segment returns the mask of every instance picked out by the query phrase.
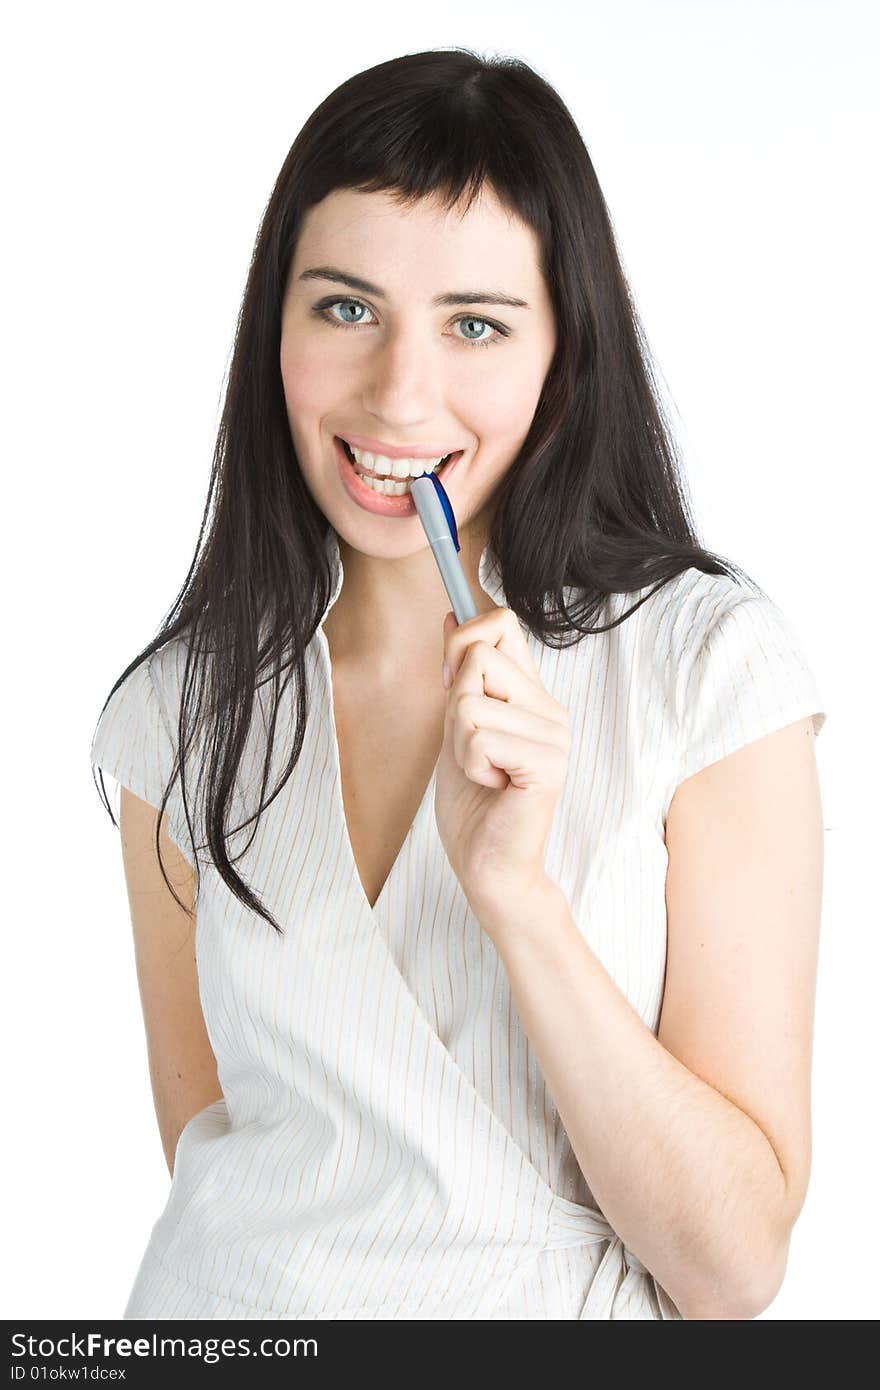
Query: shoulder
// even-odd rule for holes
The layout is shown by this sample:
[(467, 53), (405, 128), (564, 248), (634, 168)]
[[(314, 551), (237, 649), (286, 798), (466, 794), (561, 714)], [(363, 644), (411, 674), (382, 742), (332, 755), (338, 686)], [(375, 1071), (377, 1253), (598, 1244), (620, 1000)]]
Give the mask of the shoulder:
[(720, 668), (749, 666), (757, 676), (760, 666), (798, 668), (805, 666), (800, 637), (788, 616), (770, 596), (757, 586), (727, 574), (711, 574), (690, 566), (658, 589), (647, 586), (635, 593), (613, 596), (616, 614), (631, 613), (620, 626), (628, 631), (626, 640), (638, 648), (645, 663), (659, 672), (677, 719), (682, 715), (694, 682), (700, 680), (708, 662)]
[(626, 690), (627, 702), (634, 706), (644, 699), (652, 704), (659, 698), (665, 712), (674, 718), (679, 714), (689, 678), (707, 640), (728, 615), (740, 613), (748, 622), (756, 605), (775, 611), (771, 601), (731, 576), (710, 574), (690, 566), (666, 581), (608, 595), (599, 614), (590, 623), (603, 629), (576, 645), (586, 661), (595, 661), (597, 651), (603, 664)]
[(802, 638), (790, 616), (769, 594), (725, 576), (708, 575), (690, 570), (678, 578), (677, 613), (664, 687), (677, 746), (676, 783), (752, 742), (786, 726), (811, 717), (813, 734), (818, 735), (826, 721), (825, 700)]
[(690, 566), (665, 583), (609, 596), (607, 621), (618, 623), (596, 638), (605, 648), (602, 664), (634, 722), (641, 711), (651, 740), (702, 746), (712, 728), (723, 725), (734, 739), (771, 726), (784, 717), (814, 714), (817, 734), (825, 719), (822, 698), (800, 634), (781, 607), (757, 585), (727, 574), (711, 574)]
[(159, 697), (167, 709), (176, 709), (179, 703), (184, 683), (188, 656), (190, 649), (187, 639), (181, 635), (165, 643), (150, 656), (147, 664), (150, 678)]
[(628, 612), (637, 604), (635, 615), (642, 615), (631, 631), (639, 631), (651, 641), (683, 658), (698, 650), (710, 630), (724, 615), (756, 601), (775, 607), (770, 599), (759, 590), (748, 586), (730, 575), (707, 573), (693, 567), (689, 567), (658, 587), (650, 584), (633, 593), (612, 596), (617, 614)]

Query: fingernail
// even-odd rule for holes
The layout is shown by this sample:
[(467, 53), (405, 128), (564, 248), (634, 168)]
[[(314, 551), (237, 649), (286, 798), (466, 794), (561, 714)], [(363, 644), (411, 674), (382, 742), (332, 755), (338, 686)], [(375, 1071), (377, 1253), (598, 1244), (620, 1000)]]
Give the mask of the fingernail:
[(444, 687), (448, 689), (451, 685), (452, 677), (451, 669), (445, 661), (442, 667), (442, 678)]

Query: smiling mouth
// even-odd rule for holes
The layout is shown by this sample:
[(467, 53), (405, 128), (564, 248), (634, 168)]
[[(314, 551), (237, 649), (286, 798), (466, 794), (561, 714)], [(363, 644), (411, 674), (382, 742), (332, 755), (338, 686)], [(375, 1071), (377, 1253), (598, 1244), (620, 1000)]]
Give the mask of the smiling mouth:
[[(339, 437), (348, 460), (358, 474), (370, 478), (398, 483), (411, 483), (415, 477), (424, 475), (391, 475), (378, 473), (368, 469), (357, 462), (347, 441)], [(458, 451), (445, 456), (436, 467), (423, 470), (438, 476), (450, 461), (463, 451)]]

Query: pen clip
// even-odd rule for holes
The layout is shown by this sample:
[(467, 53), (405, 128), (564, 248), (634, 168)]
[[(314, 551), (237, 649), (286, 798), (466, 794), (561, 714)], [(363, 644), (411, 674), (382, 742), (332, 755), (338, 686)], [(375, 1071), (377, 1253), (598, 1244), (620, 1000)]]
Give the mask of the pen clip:
[(450, 532), (456, 551), (460, 551), (460, 547), (454, 514), (446, 492), (435, 473), (428, 474), (438, 495)]

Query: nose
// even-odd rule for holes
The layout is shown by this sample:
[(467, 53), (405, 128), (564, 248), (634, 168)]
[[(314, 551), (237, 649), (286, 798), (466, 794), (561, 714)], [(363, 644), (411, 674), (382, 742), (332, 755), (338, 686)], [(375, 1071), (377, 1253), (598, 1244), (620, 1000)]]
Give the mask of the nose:
[(439, 356), (431, 351), (422, 334), (402, 328), (390, 331), (384, 342), (377, 345), (369, 357), (363, 394), (364, 409), (385, 425), (385, 433), (391, 436), (427, 425), (442, 414), (442, 375)]

